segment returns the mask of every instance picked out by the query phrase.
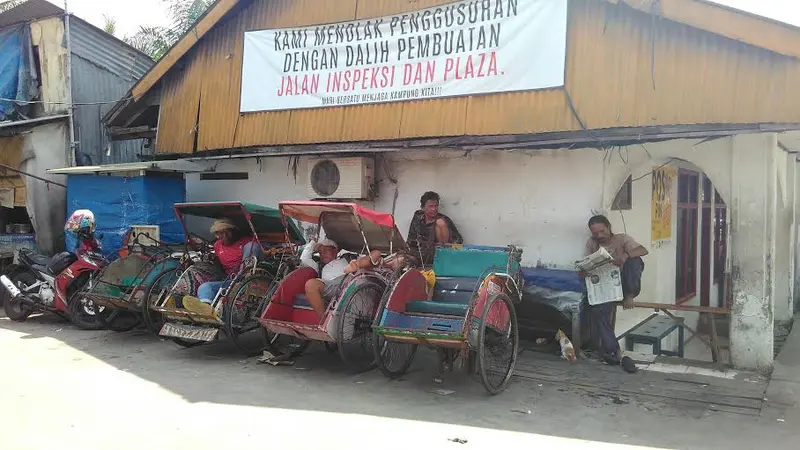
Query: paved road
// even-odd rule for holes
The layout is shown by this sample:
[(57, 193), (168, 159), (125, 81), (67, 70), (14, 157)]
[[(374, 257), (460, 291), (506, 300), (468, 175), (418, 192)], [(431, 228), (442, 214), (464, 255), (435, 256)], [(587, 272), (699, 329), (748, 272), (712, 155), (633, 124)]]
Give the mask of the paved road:
[(479, 383), (465, 377), (449, 378), (443, 388), (455, 391), (448, 395), (433, 394), (432, 366), (422, 357), (403, 381), (389, 381), (377, 372), (352, 376), (320, 346), (314, 346), (292, 367), (271, 367), (237, 356), (225, 342), (187, 350), (145, 333), (82, 332), (53, 317), (38, 317), (19, 324), (0, 317), (0, 449), (221, 449), (240, 445), (252, 448), (348, 448), (363, 446), (385, 449), (439, 448), (556, 448), (574, 444), (584, 448), (644, 448), (753, 449), (768, 443), (788, 448), (794, 424), (768, 419), (675, 409), (668, 405), (637, 402), (618, 404), (611, 398), (572, 391), (568, 386), (516, 381), (502, 396), (487, 396)]

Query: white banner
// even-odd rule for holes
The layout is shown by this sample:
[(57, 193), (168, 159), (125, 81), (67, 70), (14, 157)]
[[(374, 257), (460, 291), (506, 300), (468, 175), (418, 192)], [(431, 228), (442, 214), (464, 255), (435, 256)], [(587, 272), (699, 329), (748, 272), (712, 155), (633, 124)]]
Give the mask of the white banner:
[(241, 112), (271, 111), (327, 107), (542, 89), (564, 86), (567, 22), (567, 0), (465, 0), (428, 9), (380, 18), (326, 25), (249, 32), (245, 33), (241, 101)]

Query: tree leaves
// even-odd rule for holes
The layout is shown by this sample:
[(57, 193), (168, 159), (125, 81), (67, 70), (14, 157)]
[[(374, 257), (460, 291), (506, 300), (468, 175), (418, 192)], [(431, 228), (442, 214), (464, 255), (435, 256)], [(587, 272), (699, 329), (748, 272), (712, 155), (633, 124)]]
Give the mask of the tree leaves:
[(124, 39), (128, 44), (149, 55), (156, 60), (160, 59), (177, 41), (185, 35), (214, 2), (213, 0), (161, 0), (167, 5), (167, 9), (170, 19), (171, 25), (167, 27), (157, 26), (142, 26), (138, 32), (131, 36), (126, 36)]

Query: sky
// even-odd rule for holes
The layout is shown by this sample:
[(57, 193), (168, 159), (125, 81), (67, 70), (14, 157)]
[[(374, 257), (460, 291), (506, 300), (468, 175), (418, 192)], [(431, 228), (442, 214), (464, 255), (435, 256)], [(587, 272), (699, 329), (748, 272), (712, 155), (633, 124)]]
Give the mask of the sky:
[[(169, 23), (162, 0), (68, 0), (68, 7), (70, 12), (99, 27), (103, 27), (105, 15), (116, 19), (117, 36), (121, 37), (135, 33), (142, 26), (165, 25)], [(716, 2), (747, 11), (800, 26), (800, 0), (716, 0)], [(64, 0), (47, 0), (62, 7), (64, 7)]]

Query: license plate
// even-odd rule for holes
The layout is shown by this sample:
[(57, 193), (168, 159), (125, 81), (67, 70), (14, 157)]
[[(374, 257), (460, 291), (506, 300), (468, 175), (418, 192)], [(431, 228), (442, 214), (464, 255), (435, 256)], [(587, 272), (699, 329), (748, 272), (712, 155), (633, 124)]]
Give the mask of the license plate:
[(217, 328), (203, 327), (179, 324), (165, 323), (159, 334), (166, 337), (172, 337), (184, 339), (209, 342), (215, 339), (219, 331)]
[(0, 276), (0, 282), (9, 292), (13, 298), (17, 297), (21, 295), (21, 291), (17, 288), (9, 278), (4, 275)]

